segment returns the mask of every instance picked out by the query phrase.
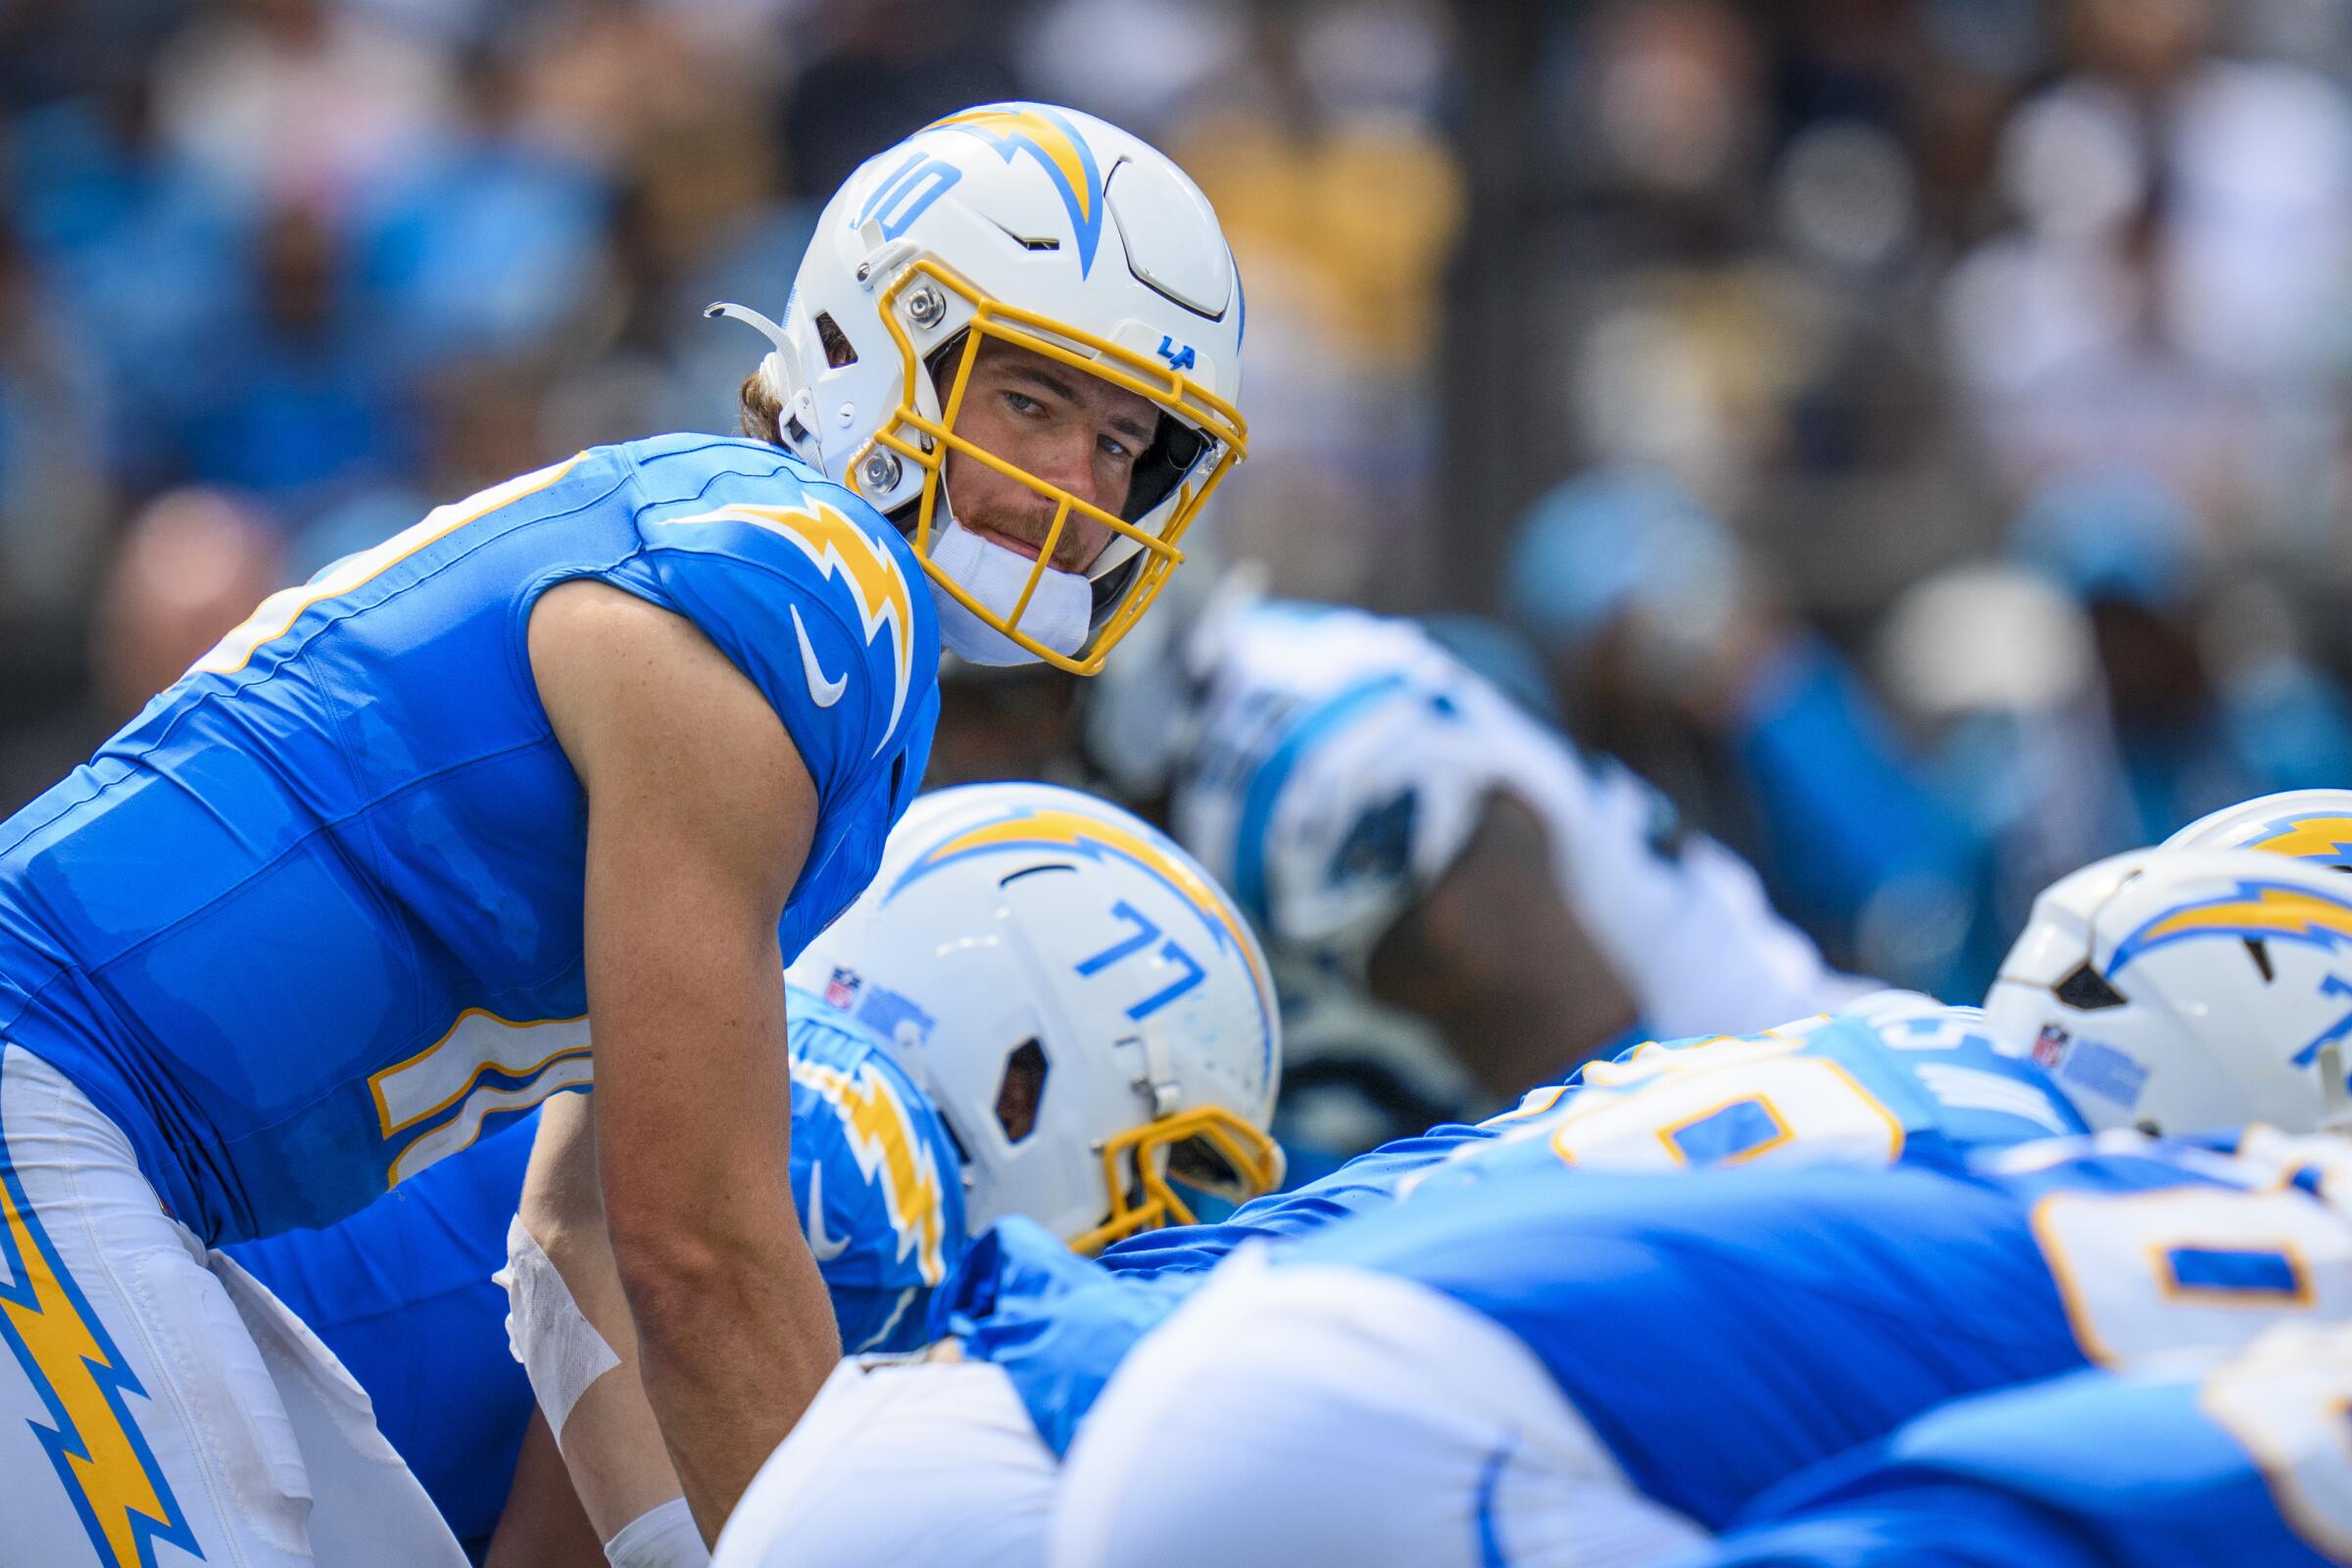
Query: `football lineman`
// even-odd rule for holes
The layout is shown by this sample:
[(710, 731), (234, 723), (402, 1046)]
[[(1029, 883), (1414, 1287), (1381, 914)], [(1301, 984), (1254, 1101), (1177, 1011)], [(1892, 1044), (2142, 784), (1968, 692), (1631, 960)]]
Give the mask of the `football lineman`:
[[(2122, 1353), (2237, 1343), (2269, 1306), (2337, 1318), (2352, 1312), (2352, 1226), (2319, 1196), (2344, 1156), (2338, 1141), (2247, 1132), (2232, 1165), (2192, 1147), (2137, 1143), (2133, 1125), (2183, 1132), (2263, 1120), (2303, 1133), (2339, 1120), (2344, 1082), (2330, 1032), (2340, 1028), (2352, 900), (2331, 868), (2248, 850), (2158, 850), (2099, 862), (2045, 892), (1987, 1000), (1985, 1020), (2017, 1067), (2048, 1066), (2039, 1083), (1923, 1062), (1916, 1075), (1945, 1101), (1984, 1108), (2066, 1104), (2109, 1140), (2011, 1162), (1980, 1153), (1956, 1167), (1915, 1138), (1897, 1102), (1850, 1070), (1776, 1087), (1761, 1077), (1625, 1107), (1574, 1103), (1421, 1182), (1410, 1200), (1305, 1241), (1249, 1279), (1226, 1272), (1120, 1365), (1071, 1449), (1057, 1560), (1278, 1560), (1309, 1535), (1338, 1557), (1387, 1540), (1417, 1561), (1475, 1560), (1478, 1541), (1509, 1540), (1509, 1560), (1633, 1560), (1664, 1550), (1687, 1526), (1716, 1530), (1764, 1488), (1945, 1399)], [(1780, 1182), (1765, 1168), (1808, 1163), (1809, 1131), (1840, 1127), (1901, 1164), (1874, 1184)], [(1192, 1452), (1195, 1432), (1170, 1396), (1231, 1424), (1214, 1461), (1149, 1477), (1143, 1434)], [(1638, 1150), (1632, 1168), (1705, 1162), (1752, 1169), (1677, 1187), (1610, 1186), (1608, 1150)], [(1934, 1333), (1943, 1300), (1970, 1301), (1965, 1333)], [(1172, 1511), (1213, 1494), (1216, 1519), (1179, 1527)], [(1867, 1320), (1884, 1320), (1899, 1339), (1880, 1365)], [(1431, 1400), (1437, 1386), (1494, 1391), (1475, 1402)], [(1646, 1387), (1611, 1382), (1637, 1367), (1677, 1369)], [(2152, 1196), (2213, 1180), (2240, 1196)], [(1685, 1372), (1698, 1345), (1726, 1359)]]
[(2323, 1153), (2251, 1134), (2235, 1154), (2126, 1133), (2018, 1145), (1957, 1173), (1924, 1165), (1632, 1174), (1578, 1170), (1563, 1159), (1421, 1188), (1406, 1201), (1329, 1229), (1272, 1256), (1237, 1256), (1124, 1361), (1071, 1446), (1048, 1559), (1058, 1565), (1367, 1561), (1629, 1564), (1655, 1560), (1723, 1527), (1765, 1490), (1950, 1399), (2128, 1357), (2239, 1346), (2277, 1322), (2352, 1323), (2352, 1216), (2296, 1176)]
[(337, 1221), (561, 1089), (603, 1091), (541, 1123), (538, 1147), (618, 1258), (643, 1384), (700, 1522), (710, 1531), (839, 1355), (827, 1298), (790, 1192), (785, 1001), (777, 965), (858, 896), (925, 768), (939, 649), (1091, 671), (1165, 583), (1186, 528), (1246, 443), (1236, 398), (1244, 306), (1230, 252), (1201, 194), (1163, 155), (1099, 120), (1038, 104), (994, 104), (947, 118), (861, 167), (822, 214), (780, 326), (740, 309), (774, 344), (744, 389), (746, 439), (675, 435), (579, 454), (467, 499), (270, 599), (85, 764), (0, 827), (0, 1473), (12, 1477), (0, 1557), (48, 1564), (144, 1561), (161, 1548), (253, 1563), (430, 1563), (456, 1552), (327, 1357), (209, 1250), (220, 1244)]
[[(955, 1561), (1016, 1562), (1021, 1548), (963, 1555), (956, 1509), (1039, 1521), (1060, 1491), (1054, 1464), (1129, 1348), (1190, 1295), (1204, 1273), (1244, 1242), (1295, 1240), (1349, 1215), (1388, 1208), (1400, 1189), (1455, 1177), (1453, 1162), (1494, 1176), (1572, 1165), (1583, 1172), (1904, 1164), (1960, 1174), (1974, 1152), (2086, 1128), (2072, 1099), (2031, 1059), (2040, 1028), (2031, 986), (2016, 981), (2003, 1039), (1984, 1015), (1890, 994), (1836, 1020), (1813, 1019), (1748, 1039), (1646, 1047), (1528, 1097), (1521, 1107), (1478, 1129), (1445, 1129), (1384, 1149), (1298, 1192), (1250, 1204), (1222, 1225), (1156, 1232), (1111, 1248), (1098, 1267), (1060, 1256), (1049, 1240), (1009, 1224), (983, 1238), (933, 1307), (933, 1331), (956, 1344), (953, 1370), (929, 1364), (836, 1375), (811, 1419), (761, 1471), (729, 1537), (742, 1563), (814, 1543), (845, 1552), (856, 1521), (890, 1544)], [(2220, 1064), (2243, 1063), (2243, 1079), (2177, 1128), (2245, 1119), (2304, 1039), (2302, 1018), (2291, 1005), (2253, 1014), (2254, 1027), (2204, 1011), (2175, 987), (2148, 996), (2147, 1016), (2180, 1006), (2187, 1022), (2144, 1047), (2151, 1105), (2181, 1107)], [(2272, 874), (2352, 915), (2332, 874), (2257, 855), (2144, 852), (2099, 873), (2134, 887), (2143, 917), (2197, 906), (2250, 874)], [(2275, 1105), (2290, 1127), (2313, 1128), (2326, 1112), (2320, 1075), (2303, 1075), (2300, 1101)], [(2063, 899), (2021, 939), (2020, 951), (2050, 946)], [(2111, 921), (2093, 961), (2111, 965), (2122, 928)], [(2217, 927), (2205, 947), (2242, 950), (2242, 936)], [(2084, 1097), (2102, 1126), (2135, 1119)], [(893, 1494), (906, 1499), (878, 1524), (876, 1498)]]

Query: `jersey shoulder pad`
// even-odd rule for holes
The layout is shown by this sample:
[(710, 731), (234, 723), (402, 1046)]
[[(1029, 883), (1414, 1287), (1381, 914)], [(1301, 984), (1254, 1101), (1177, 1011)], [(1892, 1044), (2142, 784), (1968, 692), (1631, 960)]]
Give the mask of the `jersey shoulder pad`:
[(808, 1244), (829, 1284), (869, 1290), (936, 1287), (965, 1244), (957, 1156), (934, 1106), (908, 1076), (845, 1017), (826, 1008), (824, 1016), (795, 1021), (791, 1045), (794, 1181)]
[(872, 761), (906, 745), (927, 704), (939, 658), (932, 603), (918, 564), (899, 532), (863, 500), (779, 449), (759, 442), (709, 438), (689, 447), (671, 439), (636, 447), (643, 566), (663, 598), (689, 618), (760, 687), (789, 730), (822, 795), (845, 791)]

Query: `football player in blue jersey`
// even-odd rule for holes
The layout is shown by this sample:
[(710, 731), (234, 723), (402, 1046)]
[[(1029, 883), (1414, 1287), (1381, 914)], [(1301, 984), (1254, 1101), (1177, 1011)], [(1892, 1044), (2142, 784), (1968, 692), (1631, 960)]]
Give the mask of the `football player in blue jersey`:
[(537, 1152), (618, 1256), (647, 1393), (699, 1521), (711, 1531), (839, 1354), (827, 1300), (791, 1200), (784, 992), (776, 966), (859, 894), (925, 768), (939, 650), (1091, 671), (1162, 587), (1197, 510), (1245, 445), (1235, 400), (1245, 308), (1230, 252), (1202, 196), (1163, 155), (1099, 120), (1037, 104), (995, 104), (948, 118), (861, 167), (822, 214), (780, 326), (743, 310), (775, 343), (745, 388), (747, 439), (670, 436), (584, 453), (471, 497), (270, 599), (85, 764), (0, 827), (0, 1473), (13, 1478), (0, 1557), (126, 1565), (169, 1553), (261, 1563), (436, 1561), (456, 1552), (399, 1468), (318, 1347), (211, 1256), (218, 1245), (337, 1220), (563, 1088), (604, 1091), (541, 1124)]
[[(1022, 1550), (960, 1556), (973, 1543), (956, 1531), (957, 1500), (1041, 1526), (1057, 1487), (1054, 1460), (1128, 1349), (1240, 1242), (1306, 1235), (1351, 1213), (1379, 1209), (1448, 1159), (1491, 1177), (1521, 1169), (1649, 1170), (1717, 1165), (1758, 1170), (1817, 1164), (1883, 1166), (1892, 1160), (1959, 1172), (1971, 1151), (2085, 1128), (2070, 1097), (2030, 1059), (2038, 1034), (2028, 998), (2007, 1041), (1981, 1014), (1889, 995), (1844, 1018), (1810, 1020), (1750, 1039), (1649, 1046), (1530, 1096), (1519, 1109), (1477, 1129), (1444, 1129), (1386, 1148), (1298, 1192), (1250, 1204), (1223, 1225), (1155, 1232), (1112, 1247), (1098, 1266), (1059, 1255), (1050, 1239), (1009, 1224), (983, 1238), (934, 1306), (933, 1326), (962, 1364), (881, 1368), (854, 1383), (844, 1375), (756, 1483), (735, 1533), (746, 1562), (829, 1541), (847, 1551), (858, 1528), (942, 1560), (1019, 1561)], [(2243, 1119), (2306, 1034), (2298, 1005), (2286, 996), (2243, 1017), (2197, 1006), (2194, 995), (2171, 985), (2146, 997), (2145, 1017), (2182, 1016), (2148, 1054), (2157, 1102), (2176, 1103), (2168, 1083), (2214, 1094), (2208, 1061), (2243, 1063), (2247, 1081), (2211, 1101), (2214, 1120)], [(2189, 855), (2161, 852), (2107, 862), (2100, 877), (2137, 890), (2110, 915), (2197, 907), (2250, 876), (2276, 876), (2328, 919), (2352, 917), (2333, 874), (2246, 854)], [(2327, 1100), (2319, 1073), (2303, 1074), (2300, 1101), (2283, 1108), (2288, 1126), (2317, 1126)], [(2063, 908), (2040, 910), (2020, 951), (2051, 943)], [(2236, 956), (2244, 938), (2216, 926), (2211, 945)], [(940, 1497), (940, 1506), (903, 1501), (884, 1513), (879, 1498)], [(2108, 965), (2122, 928), (2094, 956)], [(2102, 1126), (2130, 1119), (2102, 1109)]]
[(1517, 1108), (1473, 1127), (1444, 1127), (1387, 1146), (1298, 1191), (1250, 1202), (1221, 1223), (1157, 1230), (1117, 1243), (1096, 1262), (1072, 1256), (1041, 1228), (1007, 1220), (982, 1236), (932, 1304), (931, 1333), (947, 1347), (917, 1364), (844, 1365), (799, 1429), (758, 1477), (728, 1534), (742, 1561), (852, 1561), (863, 1550), (967, 1564), (1037, 1561), (1062, 1451), (1125, 1351), (1188, 1297), (1209, 1269), (1247, 1241), (1288, 1241), (1389, 1202), (1451, 1159), (1493, 1157), (1516, 1143), (1552, 1161), (1543, 1137), (1569, 1122), (1579, 1163), (1601, 1169), (1650, 1169), (1680, 1155), (1695, 1165), (1742, 1157), (1732, 1136), (1697, 1119), (1680, 1146), (1656, 1137), (1702, 1107), (1759, 1095), (1801, 1106), (1787, 1143), (1747, 1156), (1766, 1164), (1919, 1160), (1957, 1164), (1965, 1150), (2084, 1130), (2033, 1065), (2000, 1053), (1974, 1009), (1942, 1007), (1924, 998), (1887, 992), (1846, 1015), (1814, 1018), (1741, 1040), (1705, 1039), (1646, 1048), (1527, 1096)]
[(2282, 1324), (2234, 1353), (2188, 1353), (2151, 1358), (2117, 1371), (2089, 1370), (1939, 1407), (1877, 1444), (1815, 1468), (1767, 1493), (1720, 1540), (1671, 1568), (2312, 1568), (2352, 1562), (2352, 1446), (2342, 1428), (2352, 1401), (2352, 1332)]
[[(966, 1246), (966, 1201), (980, 1224), (1017, 1212), (1083, 1248), (1189, 1213), (1168, 1173), (1239, 1199), (1267, 1190), (1280, 1167), (1264, 1131), (1280, 1055), (1261, 956), (1239, 916), (1181, 851), (1132, 815), (1092, 797), (1044, 785), (993, 785), (920, 796), (895, 830), (872, 894), (802, 953), (789, 988), (794, 1194), (847, 1350), (887, 1352), (924, 1344), (927, 1298)], [(372, 1398), (378, 1422), (463, 1542), (485, 1542), (499, 1522), (533, 1405), (531, 1385), (508, 1351), (508, 1294), (490, 1279), (504, 1265), (529, 1151), (528, 1122), (440, 1163), (346, 1222), (226, 1249), (321, 1337)], [(1066, 963), (1023, 960), (1100, 930), (1128, 942), (1139, 919), (1166, 931), (1156, 947), (1088, 970), (1092, 946)], [(531, 1563), (557, 1560), (522, 1515), (498, 1531), (500, 1548)], [(619, 1562), (660, 1525), (600, 1519)], [(1155, 1066), (1124, 1059), (1148, 1043), (1160, 1054)], [(1107, 1151), (1123, 1174), (1114, 1185), (1103, 1170)]]
[(1718, 1169), (1643, 1175), (1524, 1164), (1481, 1178), (1427, 1183), (1406, 1201), (1311, 1236), (1275, 1255), (1238, 1255), (1124, 1361), (1076, 1438), (1065, 1468), (1048, 1560), (1063, 1565), (1341, 1562), (1632, 1564), (1656, 1561), (1723, 1527), (1768, 1489), (1953, 1398), (2173, 1349), (2237, 1347), (2278, 1320), (2352, 1323), (2352, 1216), (2340, 1204), (2352, 1153), (2339, 1140), (2255, 1134), (2232, 1152), (2118, 1132), (1995, 1150), (1962, 1172), (1929, 1166)]

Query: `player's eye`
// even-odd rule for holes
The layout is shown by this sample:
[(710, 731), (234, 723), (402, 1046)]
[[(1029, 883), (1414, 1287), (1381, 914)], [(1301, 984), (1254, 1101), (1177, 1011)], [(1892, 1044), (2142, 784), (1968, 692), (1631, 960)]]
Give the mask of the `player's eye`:
[(1038, 400), (1016, 391), (1006, 391), (1004, 395), (1008, 407), (1016, 414), (1026, 416), (1041, 415), (1045, 412), (1045, 405)]
[(1103, 454), (1116, 460), (1133, 462), (1133, 453), (1125, 444), (1116, 438), (1109, 436), (1101, 436), (1099, 440), (1099, 446)]

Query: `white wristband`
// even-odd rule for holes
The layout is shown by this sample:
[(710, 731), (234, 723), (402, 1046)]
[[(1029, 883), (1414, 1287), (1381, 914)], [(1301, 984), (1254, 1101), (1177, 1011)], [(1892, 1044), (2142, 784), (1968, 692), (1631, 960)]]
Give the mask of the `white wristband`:
[(682, 1495), (639, 1515), (604, 1544), (605, 1554), (612, 1568), (706, 1568), (711, 1559)]
[(579, 1309), (556, 1266), (517, 1215), (510, 1223), (507, 1266), (492, 1277), (507, 1289), (510, 1309), (505, 1322), (512, 1355), (525, 1367), (538, 1405), (559, 1442), (573, 1405), (592, 1383), (620, 1364), (617, 1355)]

